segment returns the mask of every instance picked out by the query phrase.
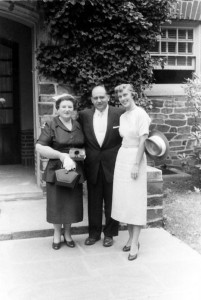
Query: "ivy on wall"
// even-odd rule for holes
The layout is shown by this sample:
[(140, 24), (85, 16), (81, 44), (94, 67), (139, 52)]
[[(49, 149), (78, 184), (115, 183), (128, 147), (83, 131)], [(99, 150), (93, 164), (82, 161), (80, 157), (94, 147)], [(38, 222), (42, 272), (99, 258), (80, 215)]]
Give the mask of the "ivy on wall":
[(111, 94), (115, 86), (122, 83), (132, 83), (138, 92), (140, 104), (148, 108), (150, 104), (142, 95), (143, 88), (153, 82), (153, 62), (150, 56), (149, 51), (156, 41), (157, 37), (160, 33), (160, 25), (170, 19), (174, 0), (134, 0), (130, 1), (114, 0), (59, 0), (55, 1), (51, 0), (39, 0), (38, 4), (44, 15), (45, 23), (49, 37), (48, 42), (40, 44), (37, 50), (38, 69), (40, 73), (47, 77), (54, 78), (59, 82), (69, 84), (82, 99), (81, 106), (85, 107), (90, 105), (90, 95), (92, 87), (98, 84), (104, 84)]

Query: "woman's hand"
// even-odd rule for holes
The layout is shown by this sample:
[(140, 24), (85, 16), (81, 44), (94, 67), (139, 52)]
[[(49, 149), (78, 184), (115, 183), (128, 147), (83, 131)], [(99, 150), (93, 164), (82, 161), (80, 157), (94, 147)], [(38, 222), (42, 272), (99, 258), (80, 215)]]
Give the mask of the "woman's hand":
[(62, 153), (61, 157), (60, 158), (60, 159), (63, 164), (63, 168), (64, 166), (65, 170), (69, 171), (76, 168), (76, 165), (74, 161), (70, 158), (68, 154)]
[(64, 163), (64, 161), (67, 156), (68, 159), (69, 157), (70, 159), (69, 154), (65, 153), (61, 153), (60, 151), (60, 157), (59, 158), (63, 165)]
[(131, 173), (131, 178), (133, 179), (137, 179), (139, 171), (139, 166), (136, 162), (132, 168)]

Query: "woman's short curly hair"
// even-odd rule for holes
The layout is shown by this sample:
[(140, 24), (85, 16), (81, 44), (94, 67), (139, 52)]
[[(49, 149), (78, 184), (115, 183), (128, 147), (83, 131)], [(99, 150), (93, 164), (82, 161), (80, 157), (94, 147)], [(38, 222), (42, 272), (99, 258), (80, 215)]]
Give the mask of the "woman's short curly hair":
[(69, 94), (70, 95), (61, 96), (57, 101), (56, 99), (55, 106), (57, 110), (58, 110), (60, 106), (61, 103), (66, 100), (69, 101), (71, 101), (73, 103), (74, 111), (77, 107), (77, 101), (74, 96), (73, 96)]
[(128, 83), (130, 84), (121, 84), (115, 87), (114, 92), (115, 90), (115, 95), (118, 99), (118, 93), (120, 93), (124, 91), (126, 89), (130, 91), (132, 95), (133, 99), (136, 99), (137, 95), (137, 93), (136, 93), (134, 88), (132, 84)]

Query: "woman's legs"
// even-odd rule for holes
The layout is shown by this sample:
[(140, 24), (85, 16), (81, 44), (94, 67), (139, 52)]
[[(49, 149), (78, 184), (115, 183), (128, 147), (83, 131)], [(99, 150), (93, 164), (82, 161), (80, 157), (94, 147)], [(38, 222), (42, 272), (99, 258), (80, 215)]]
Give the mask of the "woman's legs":
[(54, 228), (54, 237), (53, 240), (55, 244), (56, 242), (56, 244), (61, 242), (61, 226), (63, 225), (59, 224), (53, 224)]
[(72, 241), (71, 232), (71, 224), (64, 224), (64, 236), (67, 242), (68, 241)]
[(132, 246), (131, 245), (133, 238), (133, 229), (134, 225), (128, 224), (127, 224), (129, 236), (129, 238), (126, 244), (126, 247)]
[(141, 226), (137, 225), (133, 225), (133, 236), (131, 245), (131, 249), (130, 254), (133, 255), (137, 254), (138, 253), (139, 243), (140, 242), (138, 242), (141, 229)]

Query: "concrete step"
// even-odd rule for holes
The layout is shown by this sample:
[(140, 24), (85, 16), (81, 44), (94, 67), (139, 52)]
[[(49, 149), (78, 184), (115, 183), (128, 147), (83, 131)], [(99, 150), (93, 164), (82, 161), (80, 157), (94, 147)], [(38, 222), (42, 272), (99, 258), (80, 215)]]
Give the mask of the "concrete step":
[[(46, 198), (42, 198), (33, 200), (24, 199), (20, 199), (16, 201), (0, 201), (0, 240), (19, 239), (39, 237), (49, 236), (53, 235), (53, 229), (52, 224), (46, 222)], [(86, 198), (84, 198), (84, 216), (83, 221), (72, 225), (72, 230), (75, 235), (76, 234), (87, 233), (88, 228), (87, 213), (87, 207)]]
[(39, 200), (43, 198), (43, 193), (41, 190), (36, 192), (16, 193), (17, 192), (2, 194), (1, 192), (0, 197), (0, 202), (3, 201), (10, 201), (27, 200)]
[[(30, 200), (28, 201), (24, 200), (4, 202), (0, 202), (0, 241), (5, 240), (27, 239), (32, 238), (53, 236), (53, 228), (52, 224), (46, 222), (46, 199), (43, 199), (37, 200)], [(72, 224), (72, 234), (76, 235), (80, 234), (84, 234), (88, 233), (88, 225), (87, 206), (86, 197), (84, 200), (84, 214), (83, 221), (78, 223)], [(126, 224), (121, 223), (118, 230), (123, 230), (127, 229)], [(105, 221), (103, 215), (103, 226)]]
[[(33, 200), (27, 199), (22, 199), (10, 201), (0, 201), (0, 240), (7, 240), (24, 239), (40, 237), (47, 237), (53, 235), (53, 228), (52, 224), (46, 222), (46, 198), (42, 198)], [(88, 196), (84, 195), (83, 200), (84, 206), (84, 210), (83, 221), (78, 223), (72, 224), (72, 234), (84, 234), (88, 233), (88, 228), (87, 197)], [(158, 227), (162, 224), (156, 218), (155, 223), (153, 219), (148, 223), (147, 227)], [(120, 222), (119, 230), (123, 230), (127, 229), (126, 224)], [(103, 226), (105, 222), (104, 213), (103, 215)]]

